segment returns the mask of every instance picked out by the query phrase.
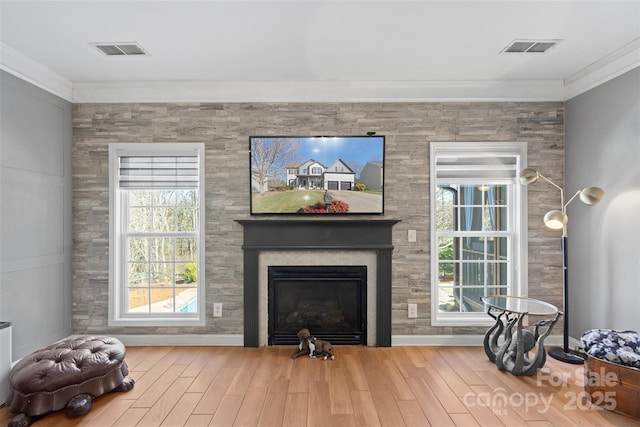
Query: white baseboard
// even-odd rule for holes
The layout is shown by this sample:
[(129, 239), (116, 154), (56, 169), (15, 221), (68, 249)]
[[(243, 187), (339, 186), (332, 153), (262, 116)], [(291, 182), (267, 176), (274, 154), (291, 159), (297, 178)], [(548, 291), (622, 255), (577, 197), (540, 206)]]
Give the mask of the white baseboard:
[(392, 346), (482, 346), (484, 337), (483, 335), (394, 335), (392, 338)]
[[(217, 335), (210, 334), (162, 335), (127, 335), (107, 334), (117, 339), (127, 346), (244, 346), (244, 336), (235, 334)], [(72, 338), (76, 335), (67, 338)]]
[[(118, 339), (126, 345), (132, 346), (244, 346), (244, 336), (239, 334), (209, 335), (192, 334), (190, 335), (110, 335)], [(392, 340), (392, 346), (483, 346), (484, 335), (393, 335)], [(545, 347), (562, 345), (564, 338), (560, 335), (551, 335), (545, 341)], [(571, 349), (581, 346), (581, 341), (570, 337), (569, 344)], [(68, 337), (72, 338), (76, 335)]]
[[(392, 346), (483, 346), (484, 335), (394, 335), (392, 338)], [(545, 347), (551, 346), (561, 346), (563, 343), (563, 336), (559, 335), (551, 335), (545, 341)], [(581, 341), (570, 337), (568, 346), (572, 349), (581, 346)]]

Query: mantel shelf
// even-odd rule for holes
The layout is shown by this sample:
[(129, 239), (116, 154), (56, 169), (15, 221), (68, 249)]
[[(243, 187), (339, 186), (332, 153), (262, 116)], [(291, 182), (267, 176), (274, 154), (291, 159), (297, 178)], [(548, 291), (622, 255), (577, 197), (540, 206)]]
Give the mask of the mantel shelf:
[(392, 248), (392, 227), (400, 221), (387, 219), (381, 220), (340, 219), (319, 220), (297, 219), (250, 219), (248, 220), (237, 220), (245, 229), (243, 246), (244, 250), (251, 248), (264, 250), (293, 249), (338, 249), (355, 250), (387, 248)]

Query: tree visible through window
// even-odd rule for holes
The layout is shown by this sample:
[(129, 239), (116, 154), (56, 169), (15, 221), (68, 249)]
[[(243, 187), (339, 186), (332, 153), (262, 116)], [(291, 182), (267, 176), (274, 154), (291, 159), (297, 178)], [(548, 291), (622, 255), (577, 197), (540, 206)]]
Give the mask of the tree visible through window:
[(128, 190), (126, 195), (128, 210), (128, 229), (124, 235), (125, 246), (128, 250), (127, 263), (127, 313), (160, 313), (197, 312), (198, 220), (198, 195), (196, 190)]
[(434, 324), (470, 325), (477, 321), (484, 322), (487, 318), (481, 298), (490, 295), (522, 295), (527, 287), (521, 266), (526, 235), (521, 218), (521, 194), (517, 178), (527, 148), (522, 143), (432, 143), (431, 165), (432, 169), (432, 237), (432, 320)]
[(110, 149), (110, 170), (112, 175), (110, 191), (111, 233), (110, 255), (111, 259), (110, 284), (110, 323), (132, 325), (143, 324), (176, 325), (196, 322), (201, 325), (204, 321), (204, 281), (202, 241), (203, 229), (203, 144), (111, 144)]
[(436, 208), (438, 243), (438, 275), (439, 293), (438, 310), (446, 312), (484, 311), (480, 297), (496, 294), (506, 294), (508, 282), (508, 249), (510, 242), (510, 236), (507, 232), (508, 218), (506, 209), (508, 192), (506, 186), (481, 183), (477, 185), (439, 185), (436, 191)]

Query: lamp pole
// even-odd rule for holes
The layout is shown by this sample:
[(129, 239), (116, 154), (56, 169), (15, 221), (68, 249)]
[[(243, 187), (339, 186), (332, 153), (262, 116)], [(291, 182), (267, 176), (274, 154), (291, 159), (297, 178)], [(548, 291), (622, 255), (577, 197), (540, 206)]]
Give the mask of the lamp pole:
[(529, 168), (525, 168), (520, 175), (520, 182), (524, 185), (528, 185), (534, 183), (541, 178), (555, 187), (560, 190), (561, 200), (561, 210), (554, 210), (550, 211), (545, 214), (544, 221), (546, 226), (552, 229), (562, 229), (561, 246), (562, 253), (563, 283), (563, 347), (552, 347), (548, 349), (548, 354), (555, 359), (563, 362), (575, 364), (584, 364), (584, 359), (578, 355), (570, 352), (569, 345), (569, 299), (568, 276), (567, 224), (568, 220), (566, 209), (569, 204), (578, 196), (583, 203), (589, 205), (596, 205), (604, 196), (604, 191), (598, 187), (590, 187), (577, 191), (565, 204), (564, 197), (564, 190), (559, 186), (541, 174), (536, 170)]
[(568, 263), (567, 242), (566, 225), (563, 229), (563, 235), (561, 238), (561, 245), (563, 261), (563, 347), (552, 347), (548, 349), (548, 354), (555, 359), (563, 362), (575, 364), (583, 364), (585, 359), (569, 351), (569, 334), (568, 330), (569, 326), (569, 300), (568, 277)]

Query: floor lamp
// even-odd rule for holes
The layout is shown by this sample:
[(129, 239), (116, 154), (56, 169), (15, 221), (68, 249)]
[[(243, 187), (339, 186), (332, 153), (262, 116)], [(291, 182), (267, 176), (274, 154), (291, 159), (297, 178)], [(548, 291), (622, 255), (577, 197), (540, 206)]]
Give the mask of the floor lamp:
[(598, 187), (588, 187), (578, 191), (565, 203), (564, 192), (563, 188), (559, 186), (541, 174), (537, 170), (530, 168), (524, 168), (520, 174), (520, 181), (522, 185), (529, 185), (535, 183), (540, 178), (557, 188), (560, 192), (561, 200), (561, 209), (548, 211), (544, 217), (544, 223), (548, 228), (558, 230), (562, 229), (561, 245), (563, 261), (563, 348), (555, 347), (549, 348), (548, 353), (553, 358), (567, 363), (580, 364), (584, 363), (584, 359), (576, 354), (570, 352), (569, 347), (569, 334), (568, 330), (569, 314), (569, 299), (568, 278), (567, 255), (567, 227), (568, 217), (566, 213), (567, 206), (577, 197), (586, 205), (596, 205), (604, 196), (604, 191)]

